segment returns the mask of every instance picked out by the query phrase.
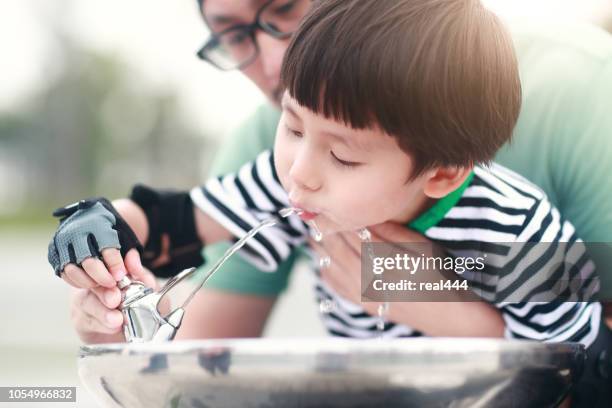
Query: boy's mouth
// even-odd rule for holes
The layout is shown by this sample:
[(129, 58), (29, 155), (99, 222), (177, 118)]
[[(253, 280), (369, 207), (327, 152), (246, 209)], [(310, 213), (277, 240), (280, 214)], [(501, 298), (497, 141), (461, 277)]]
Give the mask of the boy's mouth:
[(308, 221), (312, 220), (317, 217), (318, 214), (310, 212), (303, 210), (299, 215), (304, 221)]
[(298, 203), (296, 203), (292, 201), (290, 201), (291, 206), (299, 210), (298, 214), (303, 221), (308, 221), (312, 220), (318, 216), (319, 215), (318, 213), (306, 210), (303, 206)]

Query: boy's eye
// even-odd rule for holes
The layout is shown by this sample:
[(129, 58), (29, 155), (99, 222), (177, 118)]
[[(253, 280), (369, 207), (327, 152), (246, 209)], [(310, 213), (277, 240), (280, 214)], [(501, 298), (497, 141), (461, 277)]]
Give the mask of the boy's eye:
[(294, 136), (300, 138), (303, 136), (303, 133), (299, 131), (292, 129), (287, 126), (286, 127), (287, 131)]
[(330, 151), (331, 154), (335, 161), (339, 164), (346, 167), (350, 167), (353, 168), (358, 166), (362, 164), (362, 163), (346, 161), (339, 158), (335, 155), (333, 151)]

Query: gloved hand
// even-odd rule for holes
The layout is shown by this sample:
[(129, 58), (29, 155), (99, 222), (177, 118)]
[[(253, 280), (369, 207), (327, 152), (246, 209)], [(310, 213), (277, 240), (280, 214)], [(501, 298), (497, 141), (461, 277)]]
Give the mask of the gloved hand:
[(128, 251), (135, 248), (142, 254), (142, 247), (133, 231), (108, 200), (104, 198), (92, 198), (55, 210), (53, 215), (60, 218), (60, 224), (48, 247), (48, 259), (58, 277), (68, 263), (73, 263), (78, 265), (85, 259), (91, 257), (100, 257), (102, 249), (111, 248), (120, 249), (121, 254), (124, 258)]

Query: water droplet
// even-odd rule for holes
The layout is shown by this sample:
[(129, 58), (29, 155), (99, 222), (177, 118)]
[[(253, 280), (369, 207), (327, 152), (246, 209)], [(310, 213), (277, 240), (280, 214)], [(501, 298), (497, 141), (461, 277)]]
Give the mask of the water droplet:
[(371, 235), (370, 231), (366, 228), (364, 228), (358, 231), (358, 235), (361, 240), (361, 241), (366, 243), (366, 249), (368, 257), (373, 261), (374, 257), (373, 246), (367, 244), (371, 244), (372, 240), (371, 239)]
[(379, 333), (379, 337), (383, 338), (382, 337), (384, 333), (386, 322), (386, 318), (389, 308), (389, 304), (388, 302), (384, 302), (379, 305), (378, 304), (377, 313), (377, 321), (376, 323), (377, 329)]
[(381, 317), (385, 317), (389, 309), (389, 302), (384, 302), (379, 305), (378, 304), (377, 313), (380, 318)]
[(322, 234), (314, 220), (311, 220), (307, 222), (311, 227), (311, 236), (316, 242), (320, 242), (323, 238), (323, 234)]
[(330, 266), (331, 264), (331, 259), (329, 256), (325, 256), (319, 259), (319, 266), (322, 268), (326, 268)]
[(363, 241), (367, 242), (371, 242), (371, 235), (370, 231), (366, 228), (364, 228), (358, 231), (359, 238)]
[(294, 214), (299, 215), (304, 212), (303, 211), (303, 210), (293, 207), (289, 207), (291, 208), (286, 208), (282, 209), (278, 212), (279, 214), (282, 218), (286, 218)]
[(319, 308), (320, 312), (324, 314), (328, 314), (332, 312), (336, 307), (336, 305), (335, 301), (329, 298), (325, 299), (323, 299), (319, 304)]

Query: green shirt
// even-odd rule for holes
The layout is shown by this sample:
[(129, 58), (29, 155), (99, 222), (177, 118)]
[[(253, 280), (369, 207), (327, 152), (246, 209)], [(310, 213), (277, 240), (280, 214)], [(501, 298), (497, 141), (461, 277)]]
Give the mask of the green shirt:
[[(612, 111), (609, 104), (612, 100), (612, 36), (599, 29), (585, 25), (532, 24), (522, 21), (511, 23), (511, 30), (518, 54), (523, 92), (523, 105), (512, 143), (501, 150), (495, 161), (514, 170), (541, 187), (564, 216), (576, 227), (578, 236), (588, 243), (612, 243)], [(212, 171), (214, 175), (235, 171), (241, 165), (255, 158), (262, 150), (272, 147), (276, 128), (280, 114), (273, 106), (266, 105), (259, 108), (224, 144), (216, 156)], [(289, 274), (295, 261), (295, 255), (285, 261), (276, 273), (262, 273), (238, 257), (234, 257), (206, 283), (210, 287), (234, 292), (272, 296), (277, 295), (286, 287)], [(599, 244), (589, 246), (601, 277), (603, 299), (612, 299), (612, 247)], [(209, 246), (205, 251), (209, 265), (220, 256), (228, 244)]]

